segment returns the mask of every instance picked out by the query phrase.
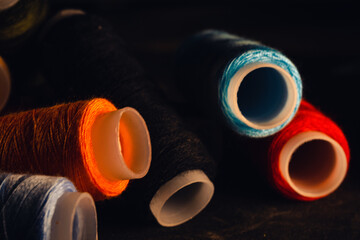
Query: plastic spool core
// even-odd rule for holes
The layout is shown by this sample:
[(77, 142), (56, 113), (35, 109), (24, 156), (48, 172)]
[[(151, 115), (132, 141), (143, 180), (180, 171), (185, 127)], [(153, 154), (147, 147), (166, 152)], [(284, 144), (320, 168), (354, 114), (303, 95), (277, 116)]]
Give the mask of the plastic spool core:
[(70, 17), (76, 15), (85, 15), (85, 12), (83, 10), (77, 9), (63, 9), (53, 16), (49, 21), (46, 27), (48, 29), (52, 27), (55, 24), (61, 20), (65, 18)]
[(280, 155), (280, 171), (293, 190), (302, 196), (315, 198), (325, 196), (336, 190), (344, 179), (345, 178), (348, 166), (346, 155), (341, 146), (333, 139), (321, 132), (309, 131), (294, 136), (285, 144)]
[(282, 124), (291, 116), (295, 108), (298, 95), (296, 85), (294, 81), (288, 72), (275, 64), (267, 63), (252, 63), (238, 70), (230, 82), (228, 97), (230, 101), (230, 106), (235, 115), (243, 122), (249, 126), (256, 129), (268, 129), (273, 128)]
[(0, 0), (0, 11), (5, 10), (13, 6), (18, 2), (20, 1), (18, 0)]
[(70, 239), (74, 240), (89, 239), (98, 239), (97, 230), (97, 218), (95, 205), (93, 200), (91, 196), (87, 193), (71, 192), (67, 192), (62, 195), (58, 200), (56, 204), (56, 208), (52, 219), (51, 228), (51, 239), (53, 240)]
[(11, 85), (10, 74), (7, 66), (3, 59), (0, 56), (0, 110), (4, 107), (8, 99), (9, 98)]
[(92, 140), (94, 153), (99, 169), (103, 175), (110, 180), (124, 180), (140, 178), (146, 175), (149, 169), (151, 160), (151, 146), (149, 133), (145, 121), (135, 109), (128, 107), (104, 114), (95, 120), (92, 130)]
[(214, 190), (214, 185), (201, 170), (189, 170), (178, 175), (162, 186), (153, 197), (150, 203), (150, 209), (161, 226), (171, 227), (181, 224), (191, 219), (207, 206), (213, 196)]

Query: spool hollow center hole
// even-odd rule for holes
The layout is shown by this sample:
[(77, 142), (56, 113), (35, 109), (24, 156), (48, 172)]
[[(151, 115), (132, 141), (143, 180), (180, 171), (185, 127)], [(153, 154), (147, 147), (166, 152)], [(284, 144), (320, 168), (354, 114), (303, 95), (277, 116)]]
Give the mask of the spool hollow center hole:
[(277, 116), (283, 109), (286, 103), (288, 95), (286, 82), (282, 74), (274, 68), (268, 67), (262, 67), (254, 70), (247, 74), (243, 79), (237, 93), (237, 98), (238, 106), (243, 116), (250, 121), (259, 124), (268, 122)]
[(206, 206), (209, 197), (208, 192), (209, 192), (208, 185), (201, 182), (197, 182), (186, 186), (178, 191), (167, 200), (161, 210), (161, 218), (164, 222), (171, 223), (177, 223), (191, 218), (194, 216)]
[(122, 154), (127, 167), (136, 173), (140, 173), (144, 171), (147, 167), (147, 161), (143, 161), (147, 158), (148, 150), (147, 144), (146, 133), (142, 122), (140, 122), (139, 118), (134, 112), (128, 111), (124, 112), (120, 119), (120, 129), (119, 134)]
[(329, 142), (322, 140), (312, 140), (301, 145), (293, 154), (291, 160), (289, 164), (289, 173), (290, 177), (295, 185), (301, 190), (307, 192), (318, 192), (322, 191), (327, 187), (330, 177), (333, 172), (335, 168), (336, 162), (336, 155), (333, 146)]

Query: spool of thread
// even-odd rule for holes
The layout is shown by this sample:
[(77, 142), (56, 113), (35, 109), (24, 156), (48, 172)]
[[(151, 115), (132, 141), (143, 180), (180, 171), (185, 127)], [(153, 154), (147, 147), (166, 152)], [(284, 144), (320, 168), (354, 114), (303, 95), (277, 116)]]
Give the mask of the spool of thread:
[(277, 134), (274, 137), (269, 148), (269, 173), (271, 181), (276, 188), (283, 194), (289, 198), (306, 201), (310, 201), (325, 197), (336, 190), (340, 186), (346, 175), (348, 168), (350, 156), (350, 152), (347, 140), (340, 128), (330, 119), (324, 115), (309, 103), (303, 100), (301, 104), (298, 112), (290, 124)]
[(254, 137), (264, 137), (274, 134), (286, 126), (294, 116), (299, 106), (302, 95), (302, 86), (301, 79), (296, 67), (288, 58), (278, 51), (263, 45), (257, 42), (219, 31), (208, 30), (199, 33), (186, 40), (178, 50), (176, 60), (176, 74), (179, 86), (187, 97), (202, 110), (206, 109), (208, 113), (214, 114), (214, 109), (218, 109), (218, 112), (233, 130), (239, 134)]
[(6, 104), (10, 94), (11, 85), (11, 81), (10, 74), (9, 70), (3, 58), (0, 55), (0, 111), (3, 109)]
[(234, 184), (228, 183), (236, 183), (236, 187), (241, 188), (243, 194), (257, 198), (270, 197), (275, 191), (290, 199), (302, 201), (313, 201), (327, 196), (335, 191), (341, 184), (346, 176), (349, 164), (350, 155), (348, 143), (341, 129), (330, 119), (306, 101), (302, 99), (299, 109), (294, 118), (287, 126), (276, 134), (266, 138), (243, 138), (234, 132), (224, 128), (224, 150), (222, 154), (222, 160), (219, 164), (218, 182), (224, 191), (234, 192)]
[(118, 107), (125, 106), (132, 106), (140, 112), (146, 121), (150, 132), (153, 152), (151, 168), (149, 174), (132, 186), (127, 192), (131, 191), (139, 193), (140, 189), (144, 189), (144, 205), (149, 205), (151, 211), (159, 223), (164, 226), (175, 226), (187, 221), (197, 215), (211, 200), (214, 190), (214, 186), (210, 179), (214, 178), (215, 164), (200, 140), (192, 132), (188, 131), (178, 116), (166, 103), (156, 86), (146, 78), (140, 65), (132, 56), (121, 38), (108, 22), (93, 15), (85, 14), (70, 15), (63, 12), (59, 14), (67, 15), (56, 22), (51, 22), (52, 27), (43, 35), (43, 48), (45, 75), (59, 94), (57, 97), (61, 99), (67, 96), (76, 96), (83, 99), (92, 96), (107, 97)]
[(0, 53), (6, 53), (13, 50), (24, 42), (38, 27), (41, 22), (45, 19), (47, 11), (47, 0), (0, 0)]
[(6, 115), (0, 118), (0, 169), (17, 173), (29, 172), (33, 174), (58, 175), (68, 177), (80, 191), (89, 192), (97, 200), (101, 200), (121, 194), (126, 188), (130, 179), (142, 178), (148, 171), (151, 159), (151, 150), (149, 134), (145, 122), (139, 113), (134, 108), (124, 108), (119, 110), (111, 103), (105, 99), (94, 99), (92, 100), (75, 102)]
[(2, 240), (19, 239), (49, 239), (53, 240), (68, 239), (97, 239), (97, 220), (95, 204), (91, 196), (87, 193), (83, 193), (77, 192), (73, 184), (65, 178), (36, 175), (23, 175), (4, 173), (0, 173), (0, 207), (1, 211), (0, 218), (1, 223), (0, 228), (0, 237)]

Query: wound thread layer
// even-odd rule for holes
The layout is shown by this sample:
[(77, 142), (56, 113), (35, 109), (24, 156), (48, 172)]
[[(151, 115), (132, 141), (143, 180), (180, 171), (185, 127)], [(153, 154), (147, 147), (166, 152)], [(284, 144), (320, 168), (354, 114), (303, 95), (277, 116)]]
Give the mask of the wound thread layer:
[(61, 177), (53, 177), (37, 175), (25, 175), (4, 173), (0, 173), (0, 220), (2, 224), (0, 224), (0, 238), (5, 240), (10, 239), (50, 239), (51, 221), (55, 211), (57, 200), (66, 193), (71, 192), (77, 192), (74, 186), (68, 179)]
[(0, 118), (0, 168), (5, 171), (10, 171), (16, 173), (26, 173), (53, 175), (65, 176), (72, 180), (77, 188), (81, 191), (89, 192), (93, 196), (95, 200), (100, 200), (121, 194), (126, 188), (128, 184), (129, 180), (109, 180), (101, 174), (97, 166), (92, 147), (91, 132), (91, 128), (95, 119), (105, 113), (116, 110), (115, 106), (105, 99), (92, 99), (94, 100), (82, 101), (56, 105), (52, 107), (36, 109), (24, 112), (16, 113), (7, 115)]

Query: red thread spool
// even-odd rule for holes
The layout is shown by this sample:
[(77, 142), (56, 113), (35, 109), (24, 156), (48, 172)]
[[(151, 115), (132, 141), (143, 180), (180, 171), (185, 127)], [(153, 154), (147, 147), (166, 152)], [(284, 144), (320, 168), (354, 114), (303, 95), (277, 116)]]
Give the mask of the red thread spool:
[(17, 173), (27, 173), (65, 176), (72, 180), (79, 191), (89, 192), (97, 200), (101, 200), (121, 194), (126, 188), (130, 179), (143, 177), (148, 171), (151, 159), (151, 150), (149, 134), (145, 122), (139, 113), (134, 108), (124, 108), (119, 110), (111, 103), (105, 99), (98, 98), (91, 100), (57, 105), (52, 107), (38, 109), (6, 115), (0, 118), (0, 169), (6, 171)]
[(274, 137), (270, 146), (269, 151), (270, 164), (269, 171), (270, 180), (279, 191), (289, 198), (306, 201), (312, 201), (327, 196), (339, 187), (347, 173), (350, 156), (350, 150), (346, 139), (342, 131), (334, 122), (324, 115), (309, 103), (303, 100), (297, 114), (290, 124), (277, 134)]

